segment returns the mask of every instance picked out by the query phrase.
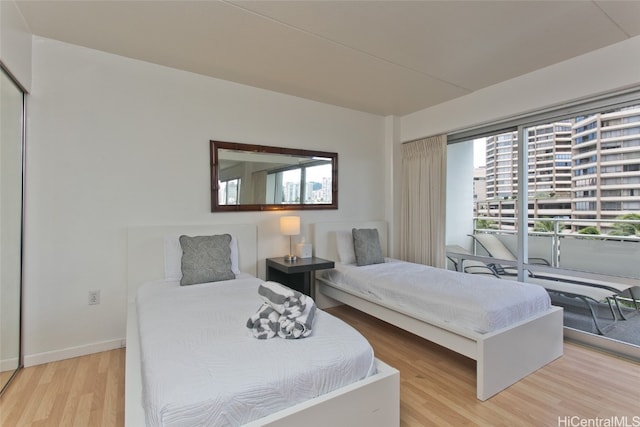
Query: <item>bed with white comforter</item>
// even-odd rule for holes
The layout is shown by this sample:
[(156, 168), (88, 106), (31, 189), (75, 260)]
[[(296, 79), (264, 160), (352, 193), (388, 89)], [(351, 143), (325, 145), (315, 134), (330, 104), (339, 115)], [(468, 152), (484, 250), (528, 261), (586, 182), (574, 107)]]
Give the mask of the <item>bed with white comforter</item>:
[(363, 266), (336, 263), (335, 269), (325, 270), (320, 275), (335, 285), (421, 319), (446, 323), (452, 328), (483, 333), (495, 331), (549, 310), (551, 306), (550, 298), (544, 288), (537, 285), (496, 280), (488, 277), (465, 275), (457, 272), (386, 258), (384, 263)]
[[(561, 356), (563, 351), (563, 322), (562, 309), (551, 305), (548, 295), (542, 287), (503, 281), (495, 278), (451, 272), (417, 264), (399, 262), (359, 262), (370, 265), (355, 266), (358, 256), (354, 229), (358, 230), (360, 244), (363, 236), (377, 234), (379, 242), (364, 244), (365, 259), (374, 254), (377, 261), (383, 261), (386, 254), (388, 229), (386, 221), (356, 221), (314, 223), (313, 233), (316, 256), (341, 262), (332, 272), (323, 271), (318, 277), (316, 300), (322, 308), (343, 303), (472, 359), (476, 360), (476, 395), (479, 400), (486, 400), (543, 366)], [(360, 276), (357, 280), (351, 275), (354, 271)]]
[(256, 340), (251, 334), (245, 323), (262, 303), (257, 290), (262, 281), (246, 274), (234, 280), (180, 287), (177, 281), (153, 282), (140, 286), (136, 300), (140, 341), (143, 394), (147, 426), (240, 425), (350, 384), (375, 373), (375, 361), (372, 347), (355, 329), (325, 312), (318, 310), (312, 334), (307, 338), (290, 340), (282, 339)]

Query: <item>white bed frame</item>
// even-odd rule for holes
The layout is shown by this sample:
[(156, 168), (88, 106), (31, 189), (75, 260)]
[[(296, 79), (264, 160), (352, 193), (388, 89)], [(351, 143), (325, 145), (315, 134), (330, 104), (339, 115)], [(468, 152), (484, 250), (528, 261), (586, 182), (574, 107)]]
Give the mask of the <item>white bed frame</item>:
[[(227, 233), (234, 235), (238, 241), (240, 271), (257, 276), (257, 231), (255, 225), (239, 224), (233, 225), (137, 226), (128, 228), (128, 301), (125, 392), (125, 427), (140, 427), (146, 425), (144, 410), (142, 404), (142, 386), (140, 364), (140, 353), (135, 298), (138, 287), (146, 282), (164, 279), (164, 237), (171, 235), (209, 235)], [(399, 426), (399, 371), (376, 359), (378, 374), (247, 424), (252, 427), (263, 426), (295, 427), (304, 426), (322, 426), (331, 425), (335, 427), (361, 425), (381, 427), (390, 427)]]
[[(453, 328), (449, 325), (408, 314), (393, 307), (351, 293), (318, 276), (316, 283), (316, 291), (332, 299), (355, 308), (477, 361), (477, 398), (483, 401), (487, 399), (533, 372), (559, 357), (563, 354), (563, 313), (561, 308), (553, 307), (544, 313), (502, 329), (486, 334), (481, 334)], [(315, 254), (320, 257), (338, 261), (335, 232), (357, 228), (378, 228), (382, 248), (385, 255), (387, 247), (387, 223), (379, 221), (351, 222), (316, 223), (313, 227)]]

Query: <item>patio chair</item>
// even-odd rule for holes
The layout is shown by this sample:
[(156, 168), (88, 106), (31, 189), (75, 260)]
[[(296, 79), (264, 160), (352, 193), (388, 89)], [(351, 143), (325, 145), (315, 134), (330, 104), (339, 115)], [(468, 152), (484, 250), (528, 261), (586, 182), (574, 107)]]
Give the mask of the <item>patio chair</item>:
[[(527, 282), (539, 285), (545, 288), (546, 292), (581, 300), (588, 308), (596, 330), (598, 334), (604, 335), (604, 331), (598, 320), (596, 311), (593, 304), (597, 304), (603, 301), (607, 303), (614, 322), (617, 320), (612, 303), (613, 300), (622, 319), (626, 320), (616, 297), (616, 293), (614, 290), (595, 287), (585, 284), (548, 279), (543, 279), (531, 276), (527, 280)], [(474, 256), (468, 250), (456, 245), (447, 245), (446, 250), (447, 258), (453, 263), (457, 271), (473, 274), (477, 274), (492, 275), (498, 278), (502, 278), (491, 265), (478, 260), (465, 258), (465, 256)], [(514, 281), (516, 280), (515, 276), (507, 274), (503, 278)]]
[[(502, 260), (511, 261), (516, 261), (517, 259), (515, 255), (493, 234), (487, 233), (469, 234), (469, 236), (485, 250), (490, 257)], [(495, 270), (498, 275), (517, 275), (517, 271), (515, 267), (503, 266), (498, 263), (490, 263), (489, 266)], [(528, 257), (528, 262), (532, 264), (546, 265), (550, 267), (550, 263), (545, 258)]]
[[(633, 291), (634, 286), (613, 282), (607, 282), (577, 278), (563, 274), (546, 273), (542, 274), (535, 274), (528, 273), (530, 278), (534, 277), (538, 279), (547, 280), (554, 282), (567, 283), (595, 288), (605, 289), (614, 293), (614, 298), (622, 319), (626, 317), (620, 309), (617, 298), (626, 291), (630, 296), (637, 312), (640, 308)], [(491, 257), (509, 261), (516, 261), (516, 257), (494, 234), (486, 233), (468, 235), (487, 252)], [(498, 263), (489, 263), (488, 266), (496, 271), (497, 275), (508, 275), (512, 276), (517, 275), (517, 271), (515, 267), (502, 266)], [(550, 266), (549, 262), (543, 258), (529, 257), (529, 263), (533, 264)], [(597, 291), (584, 290), (583, 293), (597, 293)]]
[(607, 303), (614, 322), (618, 321), (611, 302), (613, 300), (620, 315), (622, 320), (626, 320), (618, 301), (617, 294), (613, 291), (608, 289), (600, 288), (578, 283), (574, 283), (547, 279), (542, 279), (535, 277), (529, 277), (526, 282), (539, 285), (545, 288), (547, 292), (583, 301), (589, 310), (597, 332), (601, 335), (605, 334), (599, 323), (593, 304), (597, 304), (603, 301)]
[[(541, 279), (545, 279), (581, 285), (586, 285), (591, 287), (603, 289), (617, 293), (616, 294), (615, 298), (621, 297), (624, 292), (628, 293), (629, 297), (634, 305), (636, 311), (640, 311), (639, 299), (634, 295), (634, 290), (637, 286), (611, 281), (593, 280), (575, 277), (570, 275), (545, 272), (533, 275), (531, 276)], [(624, 314), (620, 313), (624, 320)]]
[(457, 245), (446, 245), (446, 256), (453, 265), (456, 271), (475, 274), (484, 274), (499, 277), (495, 270), (490, 267), (484, 262), (467, 258), (467, 256), (475, 256), (467, 250)]

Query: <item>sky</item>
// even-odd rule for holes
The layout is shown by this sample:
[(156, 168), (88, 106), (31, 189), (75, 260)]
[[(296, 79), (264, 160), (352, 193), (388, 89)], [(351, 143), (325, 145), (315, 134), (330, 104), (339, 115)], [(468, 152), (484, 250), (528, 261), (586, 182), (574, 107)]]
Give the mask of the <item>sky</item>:
[(486, 139), (484, 138), (474, 139), (474, 168), (480, 167), (482, 166), (486, 166), (486, 158), (485, 143)]

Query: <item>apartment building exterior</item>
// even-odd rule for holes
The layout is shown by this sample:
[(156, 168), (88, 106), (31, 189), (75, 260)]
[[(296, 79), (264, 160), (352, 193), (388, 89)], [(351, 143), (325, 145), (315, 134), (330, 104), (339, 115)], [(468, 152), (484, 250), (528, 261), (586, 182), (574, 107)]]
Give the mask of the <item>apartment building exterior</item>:
[[(527, 178), (529, 227), (533, 226), (535, 218), (556, 217), (572, 219), (572, 232), (587, 226), (595, 226), (605, 232), (612, 226), (611, 222), (578, 221), (583, 220), (612, 220), (622, 215), (640, 212), (640, 105), (578, 118), (574, 120), (535, 126), (527, 129)], [(516, 199), (518, 182), (517, 165), (518, 134), (514, 131), (486, 138), (486, 202), (477, 205), (478, 215), (494, 217), (499, 228), (515, 229)]]
[[(572, 122), (560, 122), (527, 128), (527, 180), (530, 226), (533, 226), (534, 218), (547, 217), (568, 217), (571, 212), (571, 166)], [(486, 141), (486, 181), (487, 203), (478, 211), (497, 218), (498, 228), (515, 229), (516, 199), (518, 182), (517, 163), (518, 136), (516, 131), (488, 137)]]
[[(640, 106), (635, 106), (612, 112), (597, 114), (586, 117), (578, 117), (573, 127), (572, 167), (573, 171), (572, 184), (572, 219), (596, 219), (611, 220), (621, 215), (640, 212)], [(605, 229), (612, 224), (602, 223), (597, 225)], [(577, 228), (588, 223), (576, 223)]]

